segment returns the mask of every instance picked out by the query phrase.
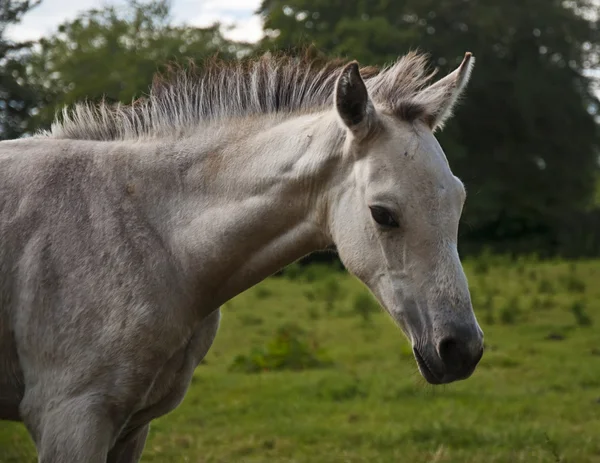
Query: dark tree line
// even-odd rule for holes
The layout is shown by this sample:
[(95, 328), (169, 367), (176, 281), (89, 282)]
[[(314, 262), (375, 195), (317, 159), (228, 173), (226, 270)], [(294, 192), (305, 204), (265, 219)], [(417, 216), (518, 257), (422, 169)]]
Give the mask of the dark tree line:
[(293, 51), (312, 43), (324, 55), (344, 56), (367, 64), (382, 65), (413, 48), (426, 51), (441, 75), (455, 67), (466, 51), (472, 51), (478, 61), (465, 99), (446, 129), (438, 135), (454, 170), (467, 185), (468, 199), (461, 231), (462, 251), (476, 251), (487, 245), (502, 251), (535, 252), (541, 254), (600, 255), (600, 215), (597, 197), (599, 142), (597, 118), (599, 102), (591, 89), (592, 81), (586, 72), (599, 66), (598, 7), (590, 0), (332, 0), (264, 0), (259, 10), (265, 20), (265, 39), (255, 46), (225, 40), (218, 25), (208, 28), (172, 26), (169, 20), (169, 4), (166, 0), (131, 1), (125, 9), (108, 8), (91, 11), (61, 26), (53, 36), (42, 40), (33, 51), (28, 44), (11, 44), (4, 39), (5, 25), (17, 21), (35, 2), (7, 0), (0, 13), (0, 138), (12, 138), (48, 126), (57, 108), (83, 98), (129, 102), (146, 91), (155, 71), (169, 61), (191, 58), (198, 62), (218, 52), (231, 60), (241, 53), (256, 53), (276, 49)]
[(0, 4), (0, 139), (7, 139), (16, 138), (26, 131), (28, 123), (37, 102), (37, 92), (24, 80), (19, 78), (25, 72), (25, 61), (24, 57), (32, 43), (16, 43), (6, 38), (6, 27), (18, 22), (23, 14), (39, 4), (39, 0), (35, 1), (25, 0), (3, 0)]

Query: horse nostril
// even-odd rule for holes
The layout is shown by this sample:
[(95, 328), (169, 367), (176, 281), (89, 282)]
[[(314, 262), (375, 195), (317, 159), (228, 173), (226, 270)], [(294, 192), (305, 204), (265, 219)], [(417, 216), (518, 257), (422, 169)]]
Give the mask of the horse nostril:
[(460, 342), (453, 338), (445, 338), (439, 343), (438, 352), (440, 357), (446, 367), (452, 370), (460, 370), (463, 363), (467, 360), (468, 352), (466, 346), (462, 347)]
[(466, 375), (470, 375), (482, 357), (483, 353), (483, 348), (479, 349), (475, 352), (469, 348), (469, 344), (454, 337), (448, 337), (442, 339), (438, 345), (438, 354), (443, 363), (445, 368), (449, 374), (456, 375), (460, 377)]

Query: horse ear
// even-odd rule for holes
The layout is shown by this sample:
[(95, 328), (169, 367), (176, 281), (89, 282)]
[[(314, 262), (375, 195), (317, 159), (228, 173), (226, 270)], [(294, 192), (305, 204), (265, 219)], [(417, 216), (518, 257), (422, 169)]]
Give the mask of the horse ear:
[(453, 110), (459, 98), (462, 94), (470, 78), (475, 59), (471, 53), (467, 51), (462, 62), (458, 68), (434, 84), (421, 91), (415, 99), (417, 103), (424, 107), (426, 115), (425, 120), (433, 131), (444, 126), (445, 122), (452, 116)]
[(334, 101), (337, 112), (345, 126), (356, 136), (363, 137), (367, 134), (374, 121), (375, 115), (375, 110), (370, 98), (365, 84), (360, 74), (358, 63), (354, 61), (345, 66), (337, 80), (334, 95)]

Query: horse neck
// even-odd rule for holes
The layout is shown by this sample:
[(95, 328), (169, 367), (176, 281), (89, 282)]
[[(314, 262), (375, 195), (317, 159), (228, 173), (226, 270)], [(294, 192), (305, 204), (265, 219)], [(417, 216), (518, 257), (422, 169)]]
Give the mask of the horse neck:
[(248, 121), (239, 127), (212, 131), (220, 135), (210, 141), (205, 135), (182, 141), (176, 151), (190, 154), (200, 147), (201, 155), (195, 155), (196, 160), (188, 169), (185, 179), (185, 198), (176, 209), (177, 220), (173, 222), (173, 249), (177, 250), (189, 273), (201, 287), (198, 294), (209, 295), (208, 306), (219, 305), (308, 253), (328, 246), (331, 242), (326, 223), (328, 189), (333, 173), (340, 173), (342, 132), (333, 114), (323, 113), (297, 117), (281, 122)]

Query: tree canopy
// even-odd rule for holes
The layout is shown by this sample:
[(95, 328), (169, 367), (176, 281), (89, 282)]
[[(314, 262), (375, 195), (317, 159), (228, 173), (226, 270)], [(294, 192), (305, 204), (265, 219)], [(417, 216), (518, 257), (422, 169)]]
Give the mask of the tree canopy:
[(35, 90), (21, 77), (24, 72), (24, 60), (31, 43), (16, 43), (6, 38), (6, 30), (9, 25), (19, 22), (21, 16), (39, 4), (39, 0), (35, 1), (27, 0), (4, 0), (0, 6), (0, 140), (18, 137), (24, 131), (28, 121), (37, 102), (37, 96)]

